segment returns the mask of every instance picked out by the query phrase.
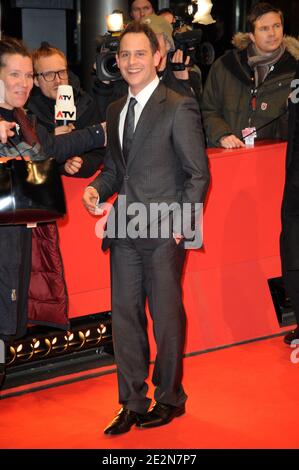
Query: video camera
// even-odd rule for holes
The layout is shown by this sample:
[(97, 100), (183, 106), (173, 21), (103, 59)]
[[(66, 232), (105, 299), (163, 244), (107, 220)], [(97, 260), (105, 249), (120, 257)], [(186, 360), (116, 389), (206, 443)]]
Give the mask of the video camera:
[[(123, 28), (122, 17), (120, 10), (115, 10), (112, 14), (107, 17), (107, 27), (108, 33), (97, 37), (96, 58), (96, 76), (101, 81), (116, 81), (122, 79), (116, 60), (116, 55), (119, 45), (120, 35)], [(213, 46), (208, 42), (202, 42), (203, 33), (202, 29), (188, 29), (183, 32), (179, 31), (188, 25), (182, 17), (176, 17), (176, 21), (174, 25), (174, 33), (173, 35), (175, 50), (180, 49), (183, 51), (183, 63), (173, 63), (171, 68), (175, 71), (184, 70), (186, 57), (190, 56), (190, 66), (197, 62), (200, 65), (211, 65), (215, 58), (215, 54)]]
[(113, 81), (121, 79), (121, 75), (116, 62), (116, 55), (119, 45), (119, 38), (124, 28), (123, 15), (123, 11), (116, 9), (112, 13), (106, 17), (106, 25), (108, 33), (97, 37), (96, 39), (97, 45), (96, 49), (97, 53), (96, 58), (96, 75), (100, 81)]
[(108, 33), (104, 35), (97, 37), (96, 72), (97, 78), (101, 81), (113, 81), (120, 80), (121, 76), (116, 60), (116, 55), (119, 45), (119, 35), (113, 35)]
[(179, 64), (173, 63), (172, 68), (174, 71), (183, 70), (185, 61), (187, 56), (191, 57), (190, 58), (190, 65), (192, 66), (196, 61), (196, 56), (197, 48), (200, 44), (202, 39), (202, 30), (199, 29), (195, 30), (188, 30), (184, 32), (178, 32), (174, 33), (173, 38), (174, 40), (175, 50), (179, 49), (183, 51), (183, 63)]
[(206, 65), (211, 66), (215, 59), (215, 51), (213, 46), (210, 42), (206, 41), (202, 42), (203, 36), (203, 31), (200, 29), (189, 29), (184, 32), (175, 32), (173, 36), (175, 47), (175, 51), (179, 49), (183, 51), (183, 63), (173, 63), (171, 68), (175, 71), (184, 70), (185, 66), (184, 65), (187, 56), (191, 57), (190, 58), (189, 66), (196, 64), (206, 66)]

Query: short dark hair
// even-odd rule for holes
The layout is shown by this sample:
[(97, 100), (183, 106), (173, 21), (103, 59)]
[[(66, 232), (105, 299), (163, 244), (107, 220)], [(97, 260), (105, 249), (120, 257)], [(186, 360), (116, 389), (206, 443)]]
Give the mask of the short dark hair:
[(278, 8), (275, 7), (269, 3), (264, 2), (260, 2), (256, 4), (255, 4), (247, 18), (248, 31), (252, 33), (254, 33), (255, 29), (255, 24), (258, 19), (262, 16), (268, 13), (275, 13), (279, 14), (283, 26), (284, 22), (284, 17), (282, 11)]
[(22, 41), (12, 37), (4, 36), (0, 41), (0, 68), (5, 66), (5, 63), (3, 61), (3, 56), (6, 55), (11, 55), (18, 54), (24, 57), (28, 57), (31, 58), (31, 55), (29, 51), (25, 45)]
[(140, 23), (139, 21), (131, 21), (127, 26), (123, 32), (120, 37), (120, 45), (122, 40), (122, 39), (126, 34), (131, 33), (142, 33), (146, 35), (146, 36), (149, 40), (150, 44), (153, 54), (159, 50), (159, 44), (156, 35), (153, 31), (148, 25), (144, 23)]

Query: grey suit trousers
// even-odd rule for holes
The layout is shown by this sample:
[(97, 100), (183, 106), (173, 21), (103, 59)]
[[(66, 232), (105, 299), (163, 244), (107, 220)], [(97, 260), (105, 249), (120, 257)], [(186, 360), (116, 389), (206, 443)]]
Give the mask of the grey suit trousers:
[(182, 300), (181, 279), (185, 257), (185, 251), (182, 244), (176, 245), (175, 239), (140, 239), (133, 240), (129, 238), (114, 240), (111, 247), (112, 297), (112, 318), (114, 349), (117, 368), (119, 392), (119, 402), (128, 408), (139, 413), (145, 413), (150, 404), (150, 399), (146, 397), (148, 388), (146, 381), (149, 371), (149, 345), (147, 331), (147, 322), (145, 308), (146, 297), (148, 298), (149, 308), (152, 320), (157, 350), (152, 380), (155, 387), (154, 397), (156, 401), (176, 406), (182, 405), (187, 398), (182, 386), (182, 369), (186, 324), (186, 318)]

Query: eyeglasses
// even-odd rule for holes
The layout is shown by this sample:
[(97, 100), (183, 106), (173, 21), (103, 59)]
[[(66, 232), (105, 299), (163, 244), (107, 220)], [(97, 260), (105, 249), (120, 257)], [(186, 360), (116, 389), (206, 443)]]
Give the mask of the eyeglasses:
[(68, 77), (68, 73), (67, 69), (62, 69), (64, 70), (54, 71), (50, 71), (42, 73), (36, 73), (35, 75), (36, 77), (41, 76), (43, 77), (45, 81), (50, 82), (55, 80), (57, 74), (61, 80), (67, 79)]

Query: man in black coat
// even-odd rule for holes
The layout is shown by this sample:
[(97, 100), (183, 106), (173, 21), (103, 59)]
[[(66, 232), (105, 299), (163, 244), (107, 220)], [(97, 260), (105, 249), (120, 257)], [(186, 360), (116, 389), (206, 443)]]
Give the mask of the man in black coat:
[[(186, 234), (185, 225), (175, 224), (176, 216), (166, 219), (168, 205), (172, 204), (183, 212), (186, 207), (193, 208), (204, 201), (209, 181), (209, 173), (199, 110), (194, 98), (185, 97), (171, 90), (161, 83), (156, 73), (156, 67), (160, 60), (157, 38), (149, 26), (132, 21), (121, 36), (118, 62), (122, 75), (129, 85), (128, 95), (109, 106), (107, 117), (108, 140), (106, 161), (102, 172), (85, 191), (83, 201), (89, 212), (96, 213), (97, 200), (102, 203), (115, 193), (119, 195), (114, 207), (117, 215), (113, 217), (114, 209), (110, 212), (107, 228), (112, 220), (116, 222), (116, 237), (106, 237), (103, 243), (103, 249), (110, 247), (112, 280), (112, 315), (114, 348), (118, 374), (119, 401), (123, 407), (120, 412), (104, 432), (109, 435), (126, 433), (134, 425), (144, 428), (164, 425), (185, 412), (186, 395), (182, 383), (182, 373), (186, 318), (182, 300), (181, 279), (186, 252), (183, 239)], [(149, 301), (150, 312), (153, 320), (157, 352), (152, 380), (155, 386), (154, 398), (156, 402), (151, 410), (147, 412), (150, 402), (147, 393), (148, 386), (145, 381), (149, 371), (149, 348), (146, 325), (145, 304), (146, 296)], [(144, 216), (135, 229), (132, 211), (139, 211)], [(157, 218), (150, 216), (158, 204), (162, 212)], [(125, 200), (125, 215), (121, 204)], [(158, 230), (168, 228), (163, 235)]]
[[(298, 82), (297, 87), (291, 95), (289, 107), (290, 111), (289, 120), (289, 129), (288, 144), (286, 160), (286, 175), (284, 193), (282, 207), (282, 220), (281, 249), (282, 271), (286, 290), (291, 300), (292, 307), (293, 307), (297, 324), (297, 328), (285, 336), (285, 341), (288, 345), (294, 340), (299, 338), (299, 241), (299, 103)], [(299, 66), (298, 66), (294, 82), (299, 79)]]
[[(80, 86), (79, 80), (73, 73), (68, 70), (67, 60), (64, 53), (61, 50), (51, 46), (47, 43), (42, 43), (41, 47), (33, 51), (32, 55), (35, 74), (34, 82), (35, 86), (30, 95), (27, 105), (28, 112), (33, 114), (38, 123), (45, 127), (52, 134), (59, 135), (70, 132), (75, 129), (83, 129), (89, 126), (99, 124), (101, 119), (96, 102)], [(55, 121), (55, 107), (57, 95), (57, 90), (60, 85), (71, 85), (73, 89), (74, 103), (76, 107), (76, 121), (64, 125)], [(105, 149), (101, 148), (97, 148), (80, 155), (75, 159), (70, 160), (67, 164), (72, 171), (72, 165), (82, 164), (78, 171), (74, 172), (71, 176), (82, 177), (90, 177), (101, 167), (104, 159)]]

